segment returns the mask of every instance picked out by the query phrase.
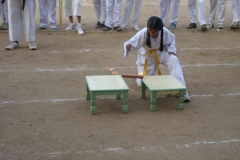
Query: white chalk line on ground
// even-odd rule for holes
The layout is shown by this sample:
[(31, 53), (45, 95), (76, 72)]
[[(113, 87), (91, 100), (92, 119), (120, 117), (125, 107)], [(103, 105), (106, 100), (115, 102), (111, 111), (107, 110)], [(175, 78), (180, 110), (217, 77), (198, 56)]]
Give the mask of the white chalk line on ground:
[[(63, 68), (51, 69), (37, 68), (30, 70), (0, 70), (0, 73), (17, 72), (59, 72), (76, 71), (88, 71), (105, 70), (109, 70), (105, 67), (101, 68), (95, 68), (87, 67), (80, 66), (82, 67), (74, 68)], [(193, 67), (208, 67), (225, 66), (239, 66), (240, 64), (240, 63), (224, 63), (220, 64), (190, 64), (182, 65), (182, 68)], [(126, 69), (130, 69), (137, 68), (137, 66), (131, 66), (119, 67), (109, 66), (117, 70)]]
[[(33, 99), (24, 101), (20, 101), (12, 100), (8, 101), (0, 102), (0, 105), (15, 104), (27, 104), (36, 103), (40, 103), (44, 102), (45, 103), (50, 103), (48, 102), (53, 103), (65, 102), (76, 101), (86, 101), (86, 97), (80, 97), (82, 98), (64, 99), (59, 99), (45, 100)], [(211, 97), (224, 96), (222, 97), (231, 96), (240, 96), (240, 92), (238, 93), (233, 93), (217, 95), (211, 95), (213, 94), (205, 95), (197, 95), (191, 94), (190, 96), (191, 98), (198, 97)], [(116, 97), (114, 96), (98, 96), (97, 99), (116, 99)], [(160, 95), (159, 97), (161, 97)], [(162, 97), (164, 97), (163, 95)]]
[[(114, 152), (118, 153), (125, 152), (129, 153), (134, 152), (147, 152), (151, 153), (153, 152), (161, 154), (161, 151), (166, 150), (168, 150), (161, 145), (156, 145), (154, 146), (136, 147), (131, 148), (127, 149), (127, 150), (121, 147), (110, 148), (95, 150), (90, 150), (74, 151), (63, 151), (49, 152), (45, 153), (45, 155), (53, 157), (58, 157), (70, 154), (74, 155), (87, 153), (91, 153), (108, 152)], [(214, 141), (201, 141), (193, 142), (189, 144), (179, 145), (175, 145), (176, 149), (188, 149), (194, 146), (205, 145), (217, 145), (219, 146), (228, 145), (231, 143), (239, 143), (240, 141), (239, 139), (234, 139), (230, 140)]]

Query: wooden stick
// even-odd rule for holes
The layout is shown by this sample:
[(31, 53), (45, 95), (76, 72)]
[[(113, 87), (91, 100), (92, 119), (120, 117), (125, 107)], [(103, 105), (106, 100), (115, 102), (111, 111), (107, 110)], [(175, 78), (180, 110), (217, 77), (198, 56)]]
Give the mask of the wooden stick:
[(144, 76), (143, 75), (133, 74), (122, 74), (122, 77), (125, 78), (139, 78), (143, 79)]

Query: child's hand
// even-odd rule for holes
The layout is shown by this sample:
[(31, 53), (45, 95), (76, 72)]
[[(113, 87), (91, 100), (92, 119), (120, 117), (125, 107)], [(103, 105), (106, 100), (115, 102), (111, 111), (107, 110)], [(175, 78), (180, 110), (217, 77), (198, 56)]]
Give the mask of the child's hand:
[(126, 46), (126, 50), (129, 51), (130, 51), (131, 47), (131, 44), (127, 44)]

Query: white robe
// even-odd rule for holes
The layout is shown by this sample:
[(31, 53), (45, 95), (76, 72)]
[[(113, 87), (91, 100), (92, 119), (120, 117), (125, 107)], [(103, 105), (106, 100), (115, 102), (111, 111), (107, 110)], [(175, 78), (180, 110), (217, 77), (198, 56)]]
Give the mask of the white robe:
[(197, 23), (196, 12), (197, 12), (196, 9), (196, 1), (198, 1), (198, 20), (200, 24), (201, 25), (206, 24), (206, 14), (204, 0), (188, 0), (188, 8), (190, 16), (190, 23)]
[(106, 0), (106, 6), (107, 14), (106, 21), (105, 25), (111, 28), (114, 27), (120, 26), (121, 20), (121, 14), (122, 4), (122, 0)]
[[(72, 0), (64, 0), (64, 7), (65, 13), (65, 17), (74, 16), (80, 16), (82, 15), (82, 11), (81, 0), (73, 0), (73, 2), (72, 4)], [(73, 5), (73, 10), (72, 8)]]
[(160, 0), (160, 16), (159, 16), (162, 20), (164, 25), (166, 22), (166, 18), (167, 20), (169, 9), (170, 9), (170, 5), (172, 2), (172, 12), (170, 20), (170, 24), (171, 23), (177, 24), (177, 22), (179, 14), (179, 8), (180, 0)]
[(2, 5), (1, 0), (0, 1), (0, 16), (2, 19), (4, 23), (8, 23), (8, 0), (5, 0), (5, 1)]
[(40, 16), (40, 27), (46, 28), (48, 25), (48, 18), (50, 22), (50, 27), (52, 28), (56, 28), (56, 0), (39, 0)]
[(124, 12), (124, 17), (123, 21), (122, 28), (128, 28), (128, 26), (132, 10), (134, 1), (135, 1), (134, 8), (134, 14), (132, 23), (132, 27), (134, 28), (138, 28), (138, 22), (140, 14), (141, 7), (142, 3), (142, 0), (126, 0), (126, 4)]
[[(183, 74), (181, 65), (177, 57), (177, 56), (170, 54), (169, 56), (169, 52), (172, 52), (176, 54), (175, 40), (175, 36), (166, 28), (164, 26), (163, 41), (163, 51), (159, 51), (161, 38), (161, 31), (159, 32), (158, 37), (154, 40), (151, 36), (150, 38), (151, 44), (151, 48), (148, 47), (146, 43), (147, 37), (147, 28), (144, 28), (141, 30), (134, 36), (129, 40), (124, 43), (124, 48), (125, 52), (124, 55), (125, 59), (128, 55), (130, 53), (126, 51), (126, 45), (131, 43), (131, 47), (130, 51), (132, 51), (139, 50), (137, 59), (136, 63), (138, 68), (138, 73), (143, 72), (144, 70), (144, 65), (147, 54), (150, 49), (157, 49), (158, 51), (158, 57), (159, 63), (164, 65), (168, 67), (170, 74), (174, 76), (175, 78), (179, 80), (179, 82), (186, 86), (186, 85)], [(148, 58), (148, 67), (146, 75), (155, 75), (158, 66), (156, 66), (155, 62), (155, 58), (154, 54), (151, 54)], [(136, 79), (138, 86), (141, 86), (141, 79)], [(188, 95), (188, 92), (186, 90), (185, 97), (186, 98), (190, 99)]]
[(20, 40), (22, 36), (22, 34), (23, 30), (25, 34), (25, 38), (27, 42), (34, 42), (36, 38), (35, 33), (36, 35), (35, 27), (35, 23), (34, 16), (35, 18), (36, 1), (34, 0), (26, 0), (25, 5), (24, 11), (22, 11), (22, 4), (20, 0), (8, 0), (9, 18), (9, 35), (10, 41), (18, 41)]
[[(218, 25), (223, 25), (225, 18), (226, 4), (226, 0), (216, 0), (210, 0), (210, 9), (209, 20), (209, 24), (214, 24), (216, 12), (218, 7)], [(218, 2), (218, 1), (219, 1), (219, 5)]]
[(231, 0), (232, 8), (232, 24), (237, 23), (239, 23), (240, 19), (240, 0)]
[(106, 0), (93, 0), (93, 3), (95, 10), (98, 20), (100, 23), (104, 23), (106, 20)]

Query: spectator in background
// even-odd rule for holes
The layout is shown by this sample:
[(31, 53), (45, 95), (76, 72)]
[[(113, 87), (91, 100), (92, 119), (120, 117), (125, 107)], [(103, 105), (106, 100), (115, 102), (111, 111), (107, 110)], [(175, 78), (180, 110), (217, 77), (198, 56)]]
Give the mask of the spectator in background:
[(2, 18), (3, 22), (0, 27), (1, 30), (8, 30), (8, 0), (0, 0), (0, 17)]
[(231, 28), (234, 29), (239, 29), (240, 14), (240, 0), (231, 0), (232, 8), (232, 24)]
[(57, 29), (56, 24), (56, 0), (39, 0), (40, 16), (40, 25), (39, 30), (43, 30), (47, 28), (48, 24), (48, 18), (50, 22), (50, 26), (52, 30), (56, 30)]
[(121, 31), (122, 30), (120, 26), (121, 20), (121, 14), (122, 0), (106, 0), (106, 9), (107, 14), (105, 26), (104, 28), (103, 26), (103, 30), (106, 31), (112, 30), (112, 27), (114, 27), (114, 30), (119, 31)]
[(93, 4), (95, 9), (96, 15), (98, 19), (98, 21), (95, 27), (97, 28), (101, 28), (105, 27), (106, 15), (106, 0), (93, 0)]
[[(214, 0), (210, 0), (210, 9), (209, 22), (209, 26), (207, 27), (212, 28), (214, 28), (215, 18), (216, 13), (217, 9), (218, 6), (218, 29), (224, 29), (225, 12), (226, 10), (226, 0)], [(219, 3), (217, 2), (219, 1)]]
[(124, 18), (123, 22), (122, 27), (123, 30), (127, 30), (131, 14), (133, 6), (134, 1), (135, 1), (134, 8), (134, 14), (133, 18), (132, 27), (134, 30), (139, 31), (140, 29), (138, 27), (138, 22), (140, 14), (141, 7), (142, 3), (142, 0), (126, 0), (126, 4), (124, 14)]
[(23, 5), (22, 5), (20, 0), (8, 0), (8, 4), (9, 22), (9, 33), (10, 43), (6, 48), (6, 50), (11, 50), (16, 48), (19, 46), (19, 42), (17, 42), (21, 39), (22, 35), (22, 31), (24, 31), (26, 40), (29, 44), (29, 49), (32, 50), (36, 50), (37, 48), (36, 43), (35, 45), (36, 34), (35, 27), (35, 23), (34, 16), (35, 18), (36, 1), (34, 0), (23, 0)]
[(197, 24), (196, 11), (197, 13), (196, 8), (196, 1), (198, 1), (198, 20), (201, 26), (201, 30), (205, 30), (207, 29), (206, 20), (206, 13), (205, 9), (204, 0), (188, 0), (188, 8), (190, 16), (190, 23), (188, 27), (186, 28), (189, 29), (193, 29), (197, 28)]
[(172, 29), (176, 29), (177, 25), (177, 22), (179, 14), (179, 8), (180, 0), (160, 0), (160, 16), (159, 16), (162, 20), (165, 27), (166, 19), (167, 19), (170, 6), (171, 2), (172, 4), (172, 12), (170, 20), (170, 28)]
[[(82, 11), (81, 0), (73, 0), (73, 5), (72, 3), (72, 0), (64, 0), (65, 12), (65, 16), (68, 17), (69, 17), (70, 23), (68, 27), (67, 26), (66, 30), (74, 30), (75, 28), (75, 26), (73, 22), (73, 16), (76, 16), (77, 17), (77, 21), (78, 21), (76, 29), (77, 29), (79, 35), (83, 35), (84, 34), (84, 30), (82, 28), (81, 19)], [(72, 8), (72, 4), (73, 6), (73, 10)]]

